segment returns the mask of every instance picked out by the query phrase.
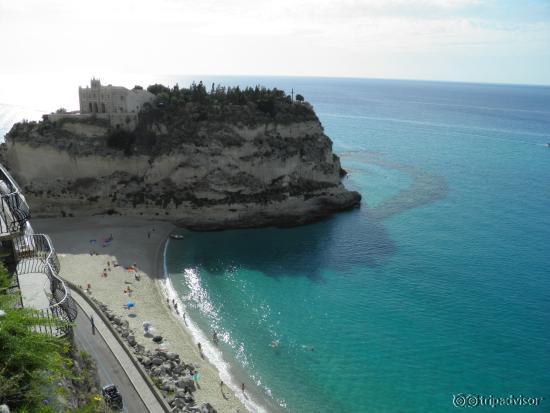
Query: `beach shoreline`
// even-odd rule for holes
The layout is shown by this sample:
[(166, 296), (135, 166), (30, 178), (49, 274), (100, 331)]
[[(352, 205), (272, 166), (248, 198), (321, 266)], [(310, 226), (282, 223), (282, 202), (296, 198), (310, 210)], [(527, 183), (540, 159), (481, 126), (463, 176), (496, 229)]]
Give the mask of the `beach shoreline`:
[[(194, 394), (197, 405), (208, 402), (219, 412), (263, 411), (239, 390), (237, 383), (232, 382), (227, 368), (224, 374), (218, 367), (224, 358), (213, 353), (209, 346), (202, 345), (203, 350), (199, 351), (197, 339), (208, 341), (208, 337), (197, 328), (189, 329), (189, 323), (196, 327), (188, 318), (185, 323), (181, 313), (183, 305), (178, 297), (171, 297), (169, 277), (165, 270), (165, 252), (169, 239), (169, 234), (177, 228), (168, 222), (116, 216), (94, 216), (83, 218), (51, 218), (37, 219), (32, 222), (35, 233), (44, 233), (50, 235), (61, 262), (61, 276), (86, 290), (89, 286), (90, 295), (104, 304), (115, 314), (128, 322), (130, 329), (134, 330), (137, 343), (150, 350), (160, 347), (143, 333), (143, 322), (148, 321), (153, 325), (154, 333), (164, 337), (161, 347), (178, 354), (185, 362), (197, 365), (200, 376), (199, 385)], [(130, 301), (135, 302), (135, 309), (129, 310), (123, 307)], [(138, 268), (139, 282), (134, 272), (126, 269), (134, 266)], [(179, 301), (177, 315), (170, 299)], [(224, 380), (224, 386), (220, 386), (220, 380)]]

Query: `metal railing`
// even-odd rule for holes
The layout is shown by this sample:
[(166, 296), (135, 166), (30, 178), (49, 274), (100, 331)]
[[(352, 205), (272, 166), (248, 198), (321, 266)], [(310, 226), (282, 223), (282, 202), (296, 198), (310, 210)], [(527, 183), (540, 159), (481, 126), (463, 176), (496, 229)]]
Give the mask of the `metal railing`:
[(72, 335), (72, 330), (71, 323), (76, 319), (77, 313), (76, 304), (70, 295), (69, 290), (62, 279), (58, 275), (60, 268), (60, 263), (49, 236), (44, 234), (33, 234), (18, 237), (14, 239), (14, 248), (17, 261), (17, 272), (18, 276), (26, 274), (40, 273), (46, 275), (49, 281), (51, 295), (49, 297), (50, 305), (46, 308), (42, 309), (38, 309), (38, 315), (44, 322), (44, 332), (57, 333), (54, 335)]
[(19, 234), (24, 232), (25, 225), (30, 216), (30, 210), (28, 205), (18, 186), (7, 170), (0, 164), (0, 238), (4, 238)]

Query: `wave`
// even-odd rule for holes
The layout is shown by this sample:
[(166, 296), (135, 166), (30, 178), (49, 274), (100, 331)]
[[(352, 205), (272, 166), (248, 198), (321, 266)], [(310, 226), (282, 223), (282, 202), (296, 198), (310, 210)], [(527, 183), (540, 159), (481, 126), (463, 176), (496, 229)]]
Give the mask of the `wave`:
[[(182, 300), (176, 289), (173, 285), (167, 266), (167, 252), (169, 241), (166, 241), (163, 254), (163, 266), (164, 276), (161, 282), (161, 290), (166, 299), (172, 301), (173, 299), (186, 315), (185, 318), (179, 315), (178, 319), (192, 335), (196, 342), (200, 342), (202, 350), (208, 361), (216, 367), (219, 373), (220, 378), (224, 383), (244, 405), (250, 412), (257, 412), (266, 413), (269, 411), (259, 403), (250, 397), (245, 397), (241, 391), (239, 381), (230, 373), (231, 366), (223, 357), (222, 352), (210, 342), (209, 338), (204, 332), (190, 316), (187, 311), (187, 307)], [(199, 275), (193, 269), (185, 269), (186, 275), (195, 283), (200, 283)], [(201, 286), (198, 290), (206, 294)]]

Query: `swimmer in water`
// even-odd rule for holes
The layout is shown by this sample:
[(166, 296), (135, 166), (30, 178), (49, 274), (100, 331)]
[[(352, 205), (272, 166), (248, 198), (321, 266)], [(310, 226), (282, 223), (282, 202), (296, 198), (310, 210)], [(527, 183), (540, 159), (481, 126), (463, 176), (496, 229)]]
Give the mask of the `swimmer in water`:
[(280, 341), (278, 340), (273, 340), (270, 345), (272, 348), (276, 348), (279, 347), (280, 343)]

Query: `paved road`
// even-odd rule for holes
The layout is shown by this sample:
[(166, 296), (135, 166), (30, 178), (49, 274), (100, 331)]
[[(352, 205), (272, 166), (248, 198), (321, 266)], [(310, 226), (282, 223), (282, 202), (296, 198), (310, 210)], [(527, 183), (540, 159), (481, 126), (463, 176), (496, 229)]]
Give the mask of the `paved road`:
[[(124, 404), (124, 411), (128, 413), (145, 413), (149, 411), (139, 395), (119, 362), (115, 357), (107, 345), (101, 334), (96, 330), (95, 335), (92, 335), (91, 323), (86, 314), (80, 306), (78, 306), (78, 315), (75, 323), (74, 334), (75, 340), (82, 349), (90, 354), (96, 362), (101, 386), (113, 383), (118, 387), (122, 395)], [(98, 317), (93, 317), (97, 324)]]

